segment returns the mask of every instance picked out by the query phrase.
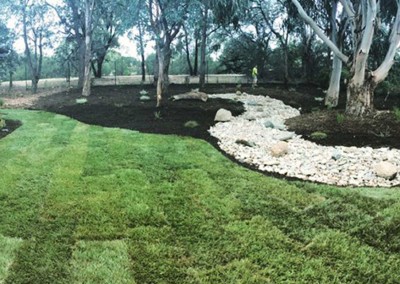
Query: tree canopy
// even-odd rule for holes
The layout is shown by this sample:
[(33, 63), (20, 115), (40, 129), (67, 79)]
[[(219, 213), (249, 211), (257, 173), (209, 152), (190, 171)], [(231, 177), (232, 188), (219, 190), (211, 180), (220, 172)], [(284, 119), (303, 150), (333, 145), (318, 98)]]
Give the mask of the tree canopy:
[[(118, 50), (122, 38), (131, 38), (131, 45), (127, 50), (135, 50), (139, 57), (131, 62), (138, 65), (129, 72), (141, 73), (143, 83), (146, 79), (145, 74), (153, 75), (158, 87), (159, 105), (163, 96), (168, 94), (168, 73), (173, 72), (183, 72), (200, 77), (200, 87), (205, 83), (205, 74), (211, 70), (217, 72), (249, 74), (252, 67), (257, 63), (261, 80), (278, 80), (286, 84), (304, 82), (317, 84), (327, 90), (326, 104), (334, 107), (342, 90), (347, 89), (347, 113), (360, 116), (373, 110), (373, 95), (375, 91), (396, 85), (398, 81), (394, 75), (399, 73), (396, 61), (400, 38), (400, 23), (399, 0), (360, 0), (311, 1), (307, 0), (218, 0), (214, 1), (186, 0), (99, 0), (87, 9), (86, 0), (63, 0), (57, 1), (27, 0), (15, 2), (6, 0), (1, 9), (8, 9), (22, 25), (14, 25), (15, 29), (2, 23), (0, 30), (1, 41), (0, 50), (1, 64), (5, 64), (7, 58), (17, 62), (13, 49), (14, 35), (25, 35), (24, 60), (29, 68), (33, 84), (42, 77), (52, 73), (67, 77), (78, 76), (80, 88), (92, 76), (99, 77), (110, 74), (109, 60), (116, 57), (107, 56), (111, 50)], [(15, 64), (15, 77), (21, 78), (21, 65)], [(53, 50), (45, 61), (41, 54), (44, 49)], [(50, 62), (56, 62), (59, 68), (50, 67), (55, 72), (49, 72)], [(85, 69), (91, 72), (85, 80)], [(7, 78), (4, 71), (1, 78)], [(385, 80), (391, 82), (380, 85)], [(26, 27), (19, 31), (18, 26)]]

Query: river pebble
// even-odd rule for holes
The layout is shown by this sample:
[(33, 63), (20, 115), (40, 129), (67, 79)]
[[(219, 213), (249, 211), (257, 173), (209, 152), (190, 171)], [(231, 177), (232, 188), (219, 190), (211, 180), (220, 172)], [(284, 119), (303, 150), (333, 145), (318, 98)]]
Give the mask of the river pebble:
[[(399, 172), (400, 164), (400, 150), (385, 148), (374, 149), (369, 147), (322, 146), (304, 139), (300, 136), (288, 131), (284, 123), (286, 119), (300, 115), (300, 111), (287, 105), (281, 101), (269, 97), (257, 96), (242, 93), (241, 95), (231, 94), (223, 94), (209, 95), (210, 98), (221, 98), (241, 101), (244, 105), (246, 111), (227, 122), (220, 122), (209, 129), (210, 134), (219, 139), (219, 148), (241, 162), (249, 164), (263, 171), (276, 173), (305, 180), (333, 185), (359, 187), (363, 186), (374, 187), (391, 187), (400, 185), (400, 174), (391, 179), (380, 177), (374, 171), (375, 166), (384, 161), (391, 163)], [(271, 147), (284, 139), (288, 145), (287, 154), (277, 157), (271, 156)], [(235, 143), (240, 140), (244, 143)]]

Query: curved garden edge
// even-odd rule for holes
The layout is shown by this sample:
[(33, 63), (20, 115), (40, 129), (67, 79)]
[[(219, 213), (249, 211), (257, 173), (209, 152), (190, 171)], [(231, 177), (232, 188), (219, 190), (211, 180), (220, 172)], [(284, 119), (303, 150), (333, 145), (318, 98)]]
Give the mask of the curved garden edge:
[[(400, 150), (385, 148), (374, 149), (369, 147), (322, 146), (304, 139), (300, 136), (286, 130), (284, 121), (299, 114), (297, 110), (284, 104), (280, 101), (266, 97), (249, 95), (225, 94), (223, 95), (214, 95), (222, 98), (242, 101), (246, 109), (245, 113), (234, 118), (228, 122), (221, 122), (210, 128), (211, 135), (219, 139), (219, 145), (222, 150), (242, 163), (248, 164), (263, 172), (273, 173), (309, 181), (340, 186), (371, 187), (391, 187), (400, 185), (400, 177), (398, 173), (400, 164)], [(377, 176), (377, 166), (387, 161), (395, 167), (397, 173), (394, 178), (385, 178)], [(271, 156), (271, 147), (283, 140), (287, 141), (288, 153), (279, 157)], [(281, 126), (277, 128), (270, 127), (271, 121)], [(246, 141), (248, 145), (237, 141)], [(286, 140), (281, 137), (291, 137)]]
[(6, 126), (0, 129), (0, 139), (4, 138), (5, 137), (10, 134), (22, 125), (22, 122), (18, 120), (13, 120), (5, 119)]

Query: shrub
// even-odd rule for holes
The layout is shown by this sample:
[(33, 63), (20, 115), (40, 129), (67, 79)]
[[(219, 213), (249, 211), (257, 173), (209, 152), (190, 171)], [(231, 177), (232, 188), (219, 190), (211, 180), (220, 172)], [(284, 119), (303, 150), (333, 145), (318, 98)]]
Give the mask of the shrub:
[(162, 119), (162, 116), (161, 111), (155, 111), (154, 114), (155, 119), (158, 120)]
[(6, 125), (5, 120), (0, 117), (0, 129), (5, 127)]
[(322, 140), (327, 138), (329, 136), (325, 133), (320, 131), (316, 131), (316, 132), (311, 133), (310, 137), (315, 140)]
[(4, 104), (4, 101), (0, 98), (0, 106), (1, 108)]
[(400, 121), (400, 108), (396, 107), (394, 107), (393, 112), (397, 121)]
[(83, 104), (87, 102), (87, 99), (85, 98), (78, 98), (80, 99), (76, 99), (76, 103), (79, 104)]
[(345, 120), (345, 118), (346, 118), (344, 114), (340, 113), (338, 113), (336, 117), (336, 120), (338, 124), (342, 124)]
[(194, 128), (200, 125), (199, 124), (197, 121), (189, 120), (191, 121), (187, 121), (184, 125), (184, 127), (189, 128)]
[(138, 93), (143, 96), (144, 95), (148, 95), (148, 92), (146, 90), (142, 90)]

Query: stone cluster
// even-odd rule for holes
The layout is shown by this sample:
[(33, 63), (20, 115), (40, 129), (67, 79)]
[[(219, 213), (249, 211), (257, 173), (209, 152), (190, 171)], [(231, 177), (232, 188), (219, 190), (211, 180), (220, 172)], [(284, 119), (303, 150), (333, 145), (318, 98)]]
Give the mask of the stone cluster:
[(288, 132), (284, 123), (286, 119), (300, 115), (300, 111), (286, 105), (282, 101), (266, 97), (244, 94), (227, 94), (209, 95), (210, 99), (214, 97), (237, 100), (243, 102), (246, 111), (241, 115), (224, 122), (219, 122), (209, 130), (210, 134), (219, 139), (219, 145), (221, 149), (242, 163), (250, 164), (262, 171), (276, 173), (305, 180), (340, 186), (355, 186), (388, 187), (400, 185), (399, 167), (400, 163), (400, 150), (386, 148), (374, 149), (368, 146), (363, 148), (339, 146), (333, 147), (320, 145), (306, 140), (292, 132)]

